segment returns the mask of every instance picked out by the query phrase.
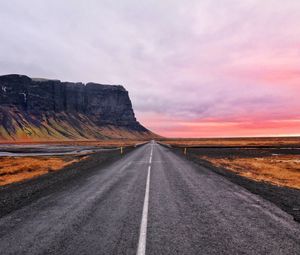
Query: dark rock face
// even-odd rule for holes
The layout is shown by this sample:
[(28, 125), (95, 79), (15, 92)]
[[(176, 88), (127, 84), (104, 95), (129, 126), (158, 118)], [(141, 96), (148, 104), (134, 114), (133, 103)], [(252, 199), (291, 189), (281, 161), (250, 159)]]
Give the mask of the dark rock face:
[(0, 77), (0, 107), (13, 107), (22, 112), (23, 112), (36, 119), (42, 118), (42, 116), (55, 116), (56, 113), (78, 114), (82, 114), (86, 116), (94, 123), (98, 126), (112, 125), (121, 127), (125, 127), (131, 130), (144, 132), (149, 131), (136, 121), (128, 93), (123, 86), (115, 85), (104, 85), (93, 83), (86, 83), (88, 84), (79, 83), (63, 82), (56, 80), (32, 79), (26, 76), (20, 75), (5, 75)]

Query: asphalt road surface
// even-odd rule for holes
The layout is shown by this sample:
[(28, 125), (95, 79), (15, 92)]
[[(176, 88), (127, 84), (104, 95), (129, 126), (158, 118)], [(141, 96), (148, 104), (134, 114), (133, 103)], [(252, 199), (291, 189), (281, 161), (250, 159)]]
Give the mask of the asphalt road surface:
[(296, 254), (300, 254), (300, 226), (287, 214), (274, 205), (219, 176), (208, 169), (197, 166), (172, 152), (167, 148), (153, 142), (142, 146), (105, 168), (95, 172), (92, 176), (84, 178), (74, 186), (55, 192), (5, 216), (0, 219), (0, 254), (154, 254)]

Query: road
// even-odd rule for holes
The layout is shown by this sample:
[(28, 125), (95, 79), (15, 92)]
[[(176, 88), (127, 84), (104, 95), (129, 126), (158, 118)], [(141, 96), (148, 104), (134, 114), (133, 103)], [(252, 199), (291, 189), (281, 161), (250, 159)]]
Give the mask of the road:
[(234, 184), (205, 168), (197, 166), (155, 142), (151, 142), (136, 149), (119, 160), (85, 178), (81, 179), (76, 185), (57, 191), (5, 216), (0, 219), (0, 254), (154, 254), (295, 254), (300, 254), (300, 225), (292, 220), (290, 216), (272, 204)]

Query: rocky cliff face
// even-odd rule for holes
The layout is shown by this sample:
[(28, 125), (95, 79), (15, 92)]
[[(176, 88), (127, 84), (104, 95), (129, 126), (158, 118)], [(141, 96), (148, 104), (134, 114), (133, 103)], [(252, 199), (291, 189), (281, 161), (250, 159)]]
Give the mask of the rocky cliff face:
[[(147, 136), (152, 133), (146, 129), (136, 120), (130, 99), (127, 91), (121, 86), (90, 83), (85, 84), (81, 83), (62, 82), (58, 80), (34, 79), (21, 75), (5, 75), (0, 77), (0, 138), (5, 139), (28, 139), (32, 138), (37, 139), (45, 137), (50, 138), (82, 139), (103, 138), (116, 135), (118, 129), (122, 131), (124, 137), (126, 132), (140, 136)], [(107, 133), (110, 129), (111, 136)]]

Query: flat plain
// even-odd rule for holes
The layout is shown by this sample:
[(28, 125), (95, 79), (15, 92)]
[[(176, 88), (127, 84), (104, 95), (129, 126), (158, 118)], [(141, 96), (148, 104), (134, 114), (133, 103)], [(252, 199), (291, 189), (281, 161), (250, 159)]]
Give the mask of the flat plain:
[(89, 158), (90, 155), (96, 152), (110, 150), (121, 150), (121, 147), (124, 148), (136, 145), (145, 142), (140, 140), (121, 139), (117, 140), (87, 141), (64, 141), (42, 142), (4, 143), (0, 144), (0, 186), (22, 181), (40, 176), (51, 172), (60, 170), (70, 165)]
[(226, 168), (227, 170), (256, 181), (269, 182), (275, 185), (300, 189), (300, 137), (275, 137), (267, 138), (227, 138), (197, 139), (165, 139), (160, 141), (176, 148), (186, 148), (187, 153), (191, 153), (197, 156), (201, 159), (211, 162), (215, 166)]

